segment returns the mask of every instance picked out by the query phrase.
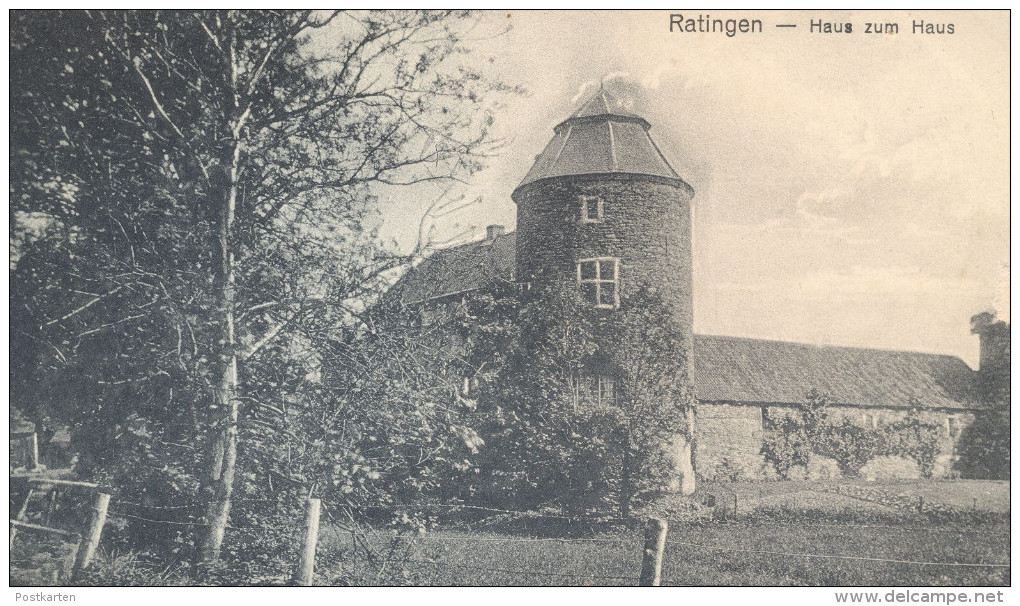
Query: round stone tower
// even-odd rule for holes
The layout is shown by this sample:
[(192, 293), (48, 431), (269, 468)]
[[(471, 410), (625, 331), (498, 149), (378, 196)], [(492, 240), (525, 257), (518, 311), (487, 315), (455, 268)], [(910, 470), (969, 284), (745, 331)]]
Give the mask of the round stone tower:
[(555, 135), (511, 197), (517, 206), (516, 280), (537, 285), (558, 283), (579, 288), (583, 299), (594, 305), (609, 309), (619, 306), (620, 298), (643, 284), (653, 287), (674, 307), (686, 344), (692, 341), (692, 282), (691, 203), (694, 191), (669, 164), (649, 135), (650, 125), (644, 118), (612, 109), (605, 92), (601, 90), (569, 118), (555, 127)]
[[(690, 366), (693, 342), (691, 203), (694, 191), (669, 164), (649, 135), (650, 125), (644, 118), (614, 109), (602, 89), (569, 118), (555, 127), (555, 135), (511, 197), (517, 205), (516, 280), (538, 287), (550, 285), (578, 289), (583, 301), (608, 311), (620, 307), (621, 299), (644, 284), (656, 290), (674, 311)], [(667, 489), (690, 495), (694, 491), (693, 442), (688, 435), (677, 435), (661, 446), (671, 467)], [(598, 393), (615, 384), (615, 379), (597, 376)], [(693, 408), (687, 407), (685, 415), (689, 435), (694, 425)]]

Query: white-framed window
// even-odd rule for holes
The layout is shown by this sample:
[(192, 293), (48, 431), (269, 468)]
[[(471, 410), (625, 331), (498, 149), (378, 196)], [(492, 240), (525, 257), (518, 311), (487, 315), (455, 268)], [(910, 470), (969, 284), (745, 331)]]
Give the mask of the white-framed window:
[(570, 384), (574, 409), (576, 412), (583, 401), (601, 408), (611, 407), (617, 405), (618, 389), (618, 381), (612, 375), (602, 374), (578, 374), (570, 375)]
[(582, 259), (577, 262), (577, 280), (582, 300), (599, 308), (614, 309), (619, 306), (619, 259), (611, 257), (601, 257), (597, 258)]
[(616, 386), (616, 381), (614, 377), (606, 375), (599, 375), (597, 381), (597, 402), (600, 407), (615, 406), (617, 397)]
[(581, 223), (599, 223), (603, 221), (604, 203), (602, 198), (595, 196), (581, 196)]

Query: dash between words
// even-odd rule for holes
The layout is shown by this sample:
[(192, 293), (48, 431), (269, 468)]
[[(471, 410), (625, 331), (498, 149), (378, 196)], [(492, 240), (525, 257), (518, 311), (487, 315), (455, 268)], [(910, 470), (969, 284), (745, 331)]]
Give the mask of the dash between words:
[[(729, 37), (734, 37), (738, 33), (763, 33), (763, 21), (759, 19), (725, 19), (712, 18), (710, 14), (700, 14), (688, 17), (681, 13), (670, 13), (669, 32), (694, 33), (722, 33)], [(820, 19), (811, 19), (808, 33), (837, 34), (855, 34), (855, 24), (851, 22), (831, 22)], [(954, 23), (935, 23), (922, 20), (912, 20), (910, 26), (910, 34), (955, 34)], [(884, 23), (868, 23), (863, 23), (863, 33), (884, 34), (900, 34), (900, 25), (894, 22)], [(783, 24), (776, 27), (796, 27), (796, 24)]]

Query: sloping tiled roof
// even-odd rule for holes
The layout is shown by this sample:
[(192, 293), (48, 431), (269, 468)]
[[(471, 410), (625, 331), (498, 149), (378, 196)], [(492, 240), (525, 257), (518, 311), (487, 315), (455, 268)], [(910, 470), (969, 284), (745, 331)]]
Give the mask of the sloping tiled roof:
[[(931, 407), (957, 409), (978, 407), (977, 373), (955, 356), (834, 346), (824, 346), (756, 339), (695, 334), (693, 346), (692, 377), (697, 397), (700, 401), (782, 404), (803, 403), (809, 390), (815, 389), (841, 404), (883, 407), (908, 407), (912, 397)], [(394, 287), (402, 302), (411, 304), (479, 289), (498, 280), (512, 280), (516, 240), (514, 232), (486, 241), (476, 242), (438, 251), (405, 275)]]
[(837, 403), (881, 407), (909, 407), (911, 397), (928, 406), (944, 408), (968, 408), (977, 406), (977, 374), (959, 358), (945, 355), (833, 346), (821, 346), (787, 342), (695, 334), (692, 373), (698, 399), (704, 401), (783, 403), (803, 402), (807, 393), (814, 388)]
[(474, 242), (436, 251), (426, 259), (406, 273), (393, 287), (403, 304), (408, 305), (465, 292), (476, 290), (500, 280), (512, 280), (515, 261), (516, 233), (497, 235), (491, 240)]
[(545, 178), (581, 175), (614, 173), (646, 175), (682, 181), (649, 135), (650, 124), (642, 118), (613, 108), (603, 90), (580, 107), (578, 111), (555, 128), (553, 138), (536, 160), (518, 188)]

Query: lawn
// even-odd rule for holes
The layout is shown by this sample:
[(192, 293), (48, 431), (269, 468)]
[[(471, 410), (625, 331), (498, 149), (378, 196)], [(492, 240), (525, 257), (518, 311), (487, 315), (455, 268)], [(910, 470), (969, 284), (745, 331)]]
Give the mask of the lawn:
[[(880, 517), (870, 524), (820, 518), (809, 522), (772, 522), (753, 520), (687, 526), (675, 525), (671, 530), (663, 567), (664, 585), (821, 585), (848, 586), (1009, 585), (1009, 569), (999, 567), (947, 566), (936, 563), (985, 563), (1008, 564), (1010, 549), (1008, 522), (962, 525), (917, 525), (901, 521), (882, 524)], [(808, 554), (834, 557), (804, 557)]]
[[(927, 482), (767, 482), (701, 486), (694, 503), (715, 502), (715, 506), (691, 505), (691, 501), (664, 504), (659, 513), (671, 519), (662, 573), (663, 585), (828, 586), (1009, 586), (1010, 555), (1008, 482), (931, 481)], [(386, 529), (363, 526), (356, 533), (324, 520), (317, 542), (316, 585), (516, 586), (521, 585), (636, 585), (641, 567), (643, 536), (642, 522), (621, 523), (566, 521), (551, 512), (497, 515), (446, 519), (435, 530), (409, 540)], [(101, 553), (88, 584), (190, 584), (169, 562), (132, 553), (112, 554)], [(229, 584), (287, 584), (293, 567), (298, 543), (284, 536), (274, 548), (224, 563), (233, 571), (222, 579)], [(11, 583), (48, 584), (60, 558), (26, 542), (12, 551)], [(739, 514), (734, 520), (730, 504), (736, 494)], [(926, 508), (918, 513), (914, 502), (923, 496)]]
[(837, 512), (847, 508), (878, 513), (914, 509), (922, 498), (924, 505), (965, 511), (972, 510), (1000, 513), (1010, 513), (1009, 481), (957, 480), (920, 480), (856, 481), (842, 480), (838, 481), (812, 481), (705, 483), (699, 488), (699, 493), (714, 495), (720, 506), (732, 509), (733, 497), (737, 497), (738, 513), (748, 513), (761, 508), (819, 509), (824, 511)]
[[(821, 518), (810, 522), (747, 520), (670, 525), (663, 565), (663, 585), (802, 585), (869, 586), (906, 585), (999, 586), (1011, 583), (1008, 567), (946, 566), (938, 563), (1000, 564), (1009, 562), (1009, 529), (1007, 522), (964, 525), (913, 526), (902, 522), (864, 524)], [(503, 533), (441, 531), (419, 538), (408, 553), (408, 561), (375, 578), (370, 567), (359, 571), (322, 558), (317, 583), (334, 584), (356, 578), (364, 584), (463, 585), (636, 585), (640, 569), (643, 538), (639, 529), (619, 529), (581, 538), (511, 535)]]
[[(663, 565), (663, 585), (964, 586), (1010, 584), (1009, 567), (980, 565), (1009, 563), (1008, 482), (933, 482), (823, 483), (776, 482), (705, 486), (698, 497), (714, 496), (720, 508), (737, 494), (739, 518), (712, 516), (671, 521)], [(360, 563), (339, 556), (349, 550), (350, 538), (338, 531), (321, 543), (326, 545), (318, 580), (324, 584), (352, 581), (360, 584), (471, 585), (635, 585), (640, 571), (643, 534), (638, 525), (597, 528), (570, 534), (561, 522), (532, 517), (523, 524), (478, 525), (460, 530), (449, 528), (419, 537), (407, 550), (407, 561), (379, 575), (378, 566), (355, 569)], [(953, 511), (918, 513), (909, 504), (922, 495), (930, 508), (938, 505)], [(875, 502), (894, 496), (893, 505)], [(381, 547), (386, 535), (376, 535)], [(976, 495), (979, 508), (972, 512)], [(896, 498), (909, 505), (898, 507)]]

